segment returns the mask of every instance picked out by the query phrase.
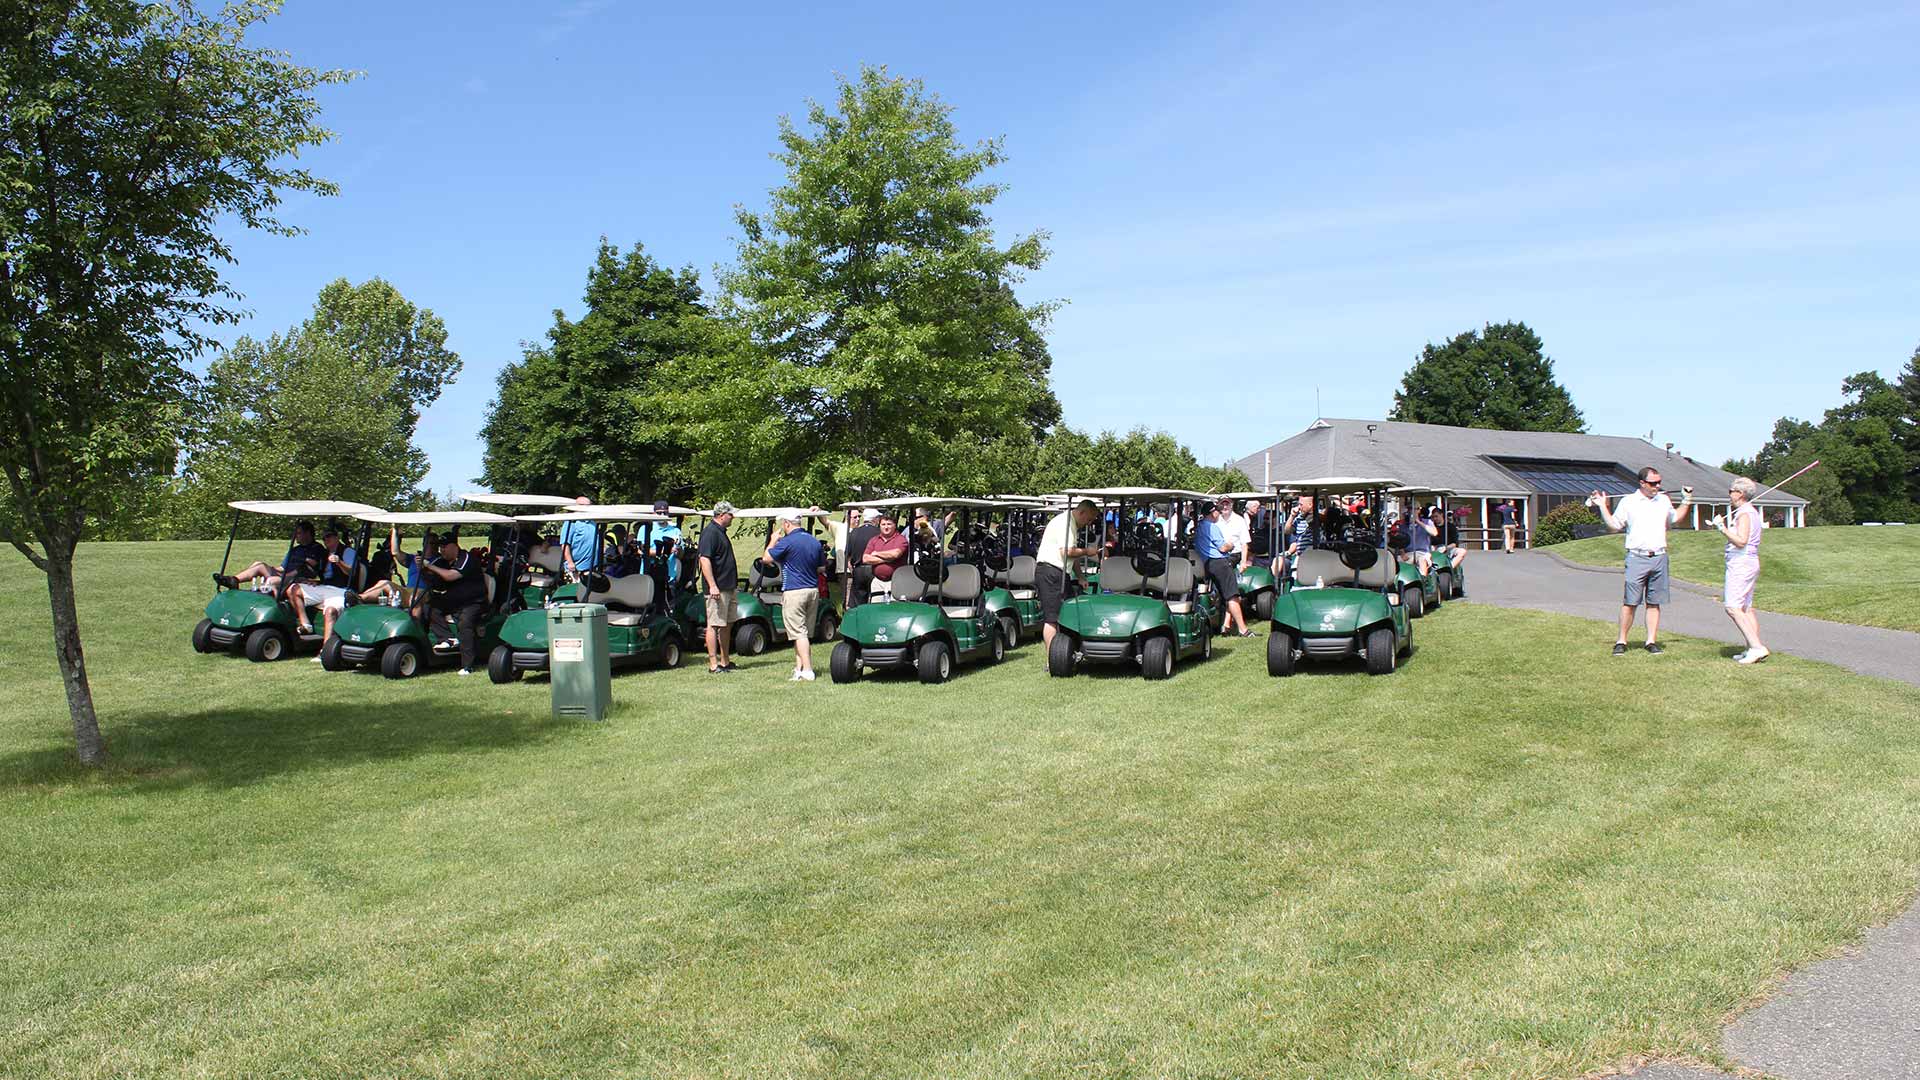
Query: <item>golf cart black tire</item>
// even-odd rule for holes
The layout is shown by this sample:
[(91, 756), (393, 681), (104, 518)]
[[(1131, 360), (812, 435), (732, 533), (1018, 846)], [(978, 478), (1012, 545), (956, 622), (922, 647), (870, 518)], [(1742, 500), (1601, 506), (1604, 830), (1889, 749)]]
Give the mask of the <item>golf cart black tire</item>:
[(1270, 633), (1267, 648), (1267, 668), (1270, 676), (1285, 677), (1293, 675), (1296, 669), (1295, 650), (1295, 639), (1293, 634), (1275, 627)]
[(920, 682), (930, 684), (946, 682), (951, 677), (952, 663), (952, 653), (944, 640), (934, 639), (922, 643), (918, 648), (917, 659), (917, 671)]
[(1213, 655), (1213, 639), (1214, 635), (1209, 627), (1202, 621), (1199, 632), (1201, 643), (1201, 647), (1199, 655), (1200, 659), (1204, 661), (1211, 660)]
[(1408, 588), (1403, 592), (1402, 599), (1410, 618), (1422, 618), (1426, 612), (1424, 592), (1420, 586), (1416, 585)]
[(1150, 680), (1158, 680), (1170, 678), (1173, 673), (1174, 659), (1174, 650), (1173, 643), (1168, 637), (1156, 635), (1146, 639), (1141, 648), (1141, 666), (1144, 677)]
[(397, 641), (387, 646), (381, 654), (380, 665), (382, 673), (388, 679), (403, 679), (416, 676), (426, 663), (425, 655), (416, 643), (409, 641)]
[(848, 641), (842, 640), (835, 645), (830, 658), (830, 677), (835, 684), (844, 684), (856, 682), (862, 677), (862, 666), (857, 647)]
[(1453, 598), (1464, 598), (1466, 595), (1466, 591), (1463, 581), (1456, 575), (1450, 573), (1448, 576), (1450, 581), (1451, 589), (1451, 594)]
[(213, 626), (211, 619), (203, 618), (193, 629), (191, 639), (193, 650), (198, 653), (209, 654), (219, 650), (210, 637)]
[(685, 653), (684, 643), (678, 634), (670, 634), (663, 643), (659, 666), (664, 669), (674, 669), (680, 667), (683, 661)]
[(517, 680), (521, 673), (514, 663), (513, 651), (509, 646), (502, 644), (495, 647), (488, 656), (487, 670), (489, 678), (494, 684), (506, 684)]
[(1075, 659), (1072, 639), (1066, 632), (1057, 630), (1048, 648), (1047, 662), (1049, 675), (1055, 677), (1070, 677), (1074, 675), (1077, 667)]
[(1379, 675), (1390, 674), (1395, 670), (1397, 644), (1392, 626), (1388, 625), (1375, 628), (1368, 632), (1366, 639), (1366, 665), (1369, 675)]
[(1439, 586), (1437, 582), (1435, 598), (1431, 606), (1436, 609), (1443, 606), (1448, 594), (1446, 588)]
[(745, 656), (757, 656), (766, 652), (769, 644), (767, 629), (757, 622), (747, 622), (736, 627), (733, 632), (733, 654)]
[(343, 645), (337, 634), (331, 636), (324, 642), (319, 654), (321, 667), (326, 671), (333, 672), (344, 670), (349, 666), (342, 657), (341, 653)]
[(1010, 650), (1018, 647), (1020, 638), (1020, 626), (1018, 618), (1014, 616), (1003, 615), (999, 619), (1006, 649)]
[(285, 631), (275, 626), (262, 626), (247, 635), (245, 646), (245, 654), (251, 662), (271, 662), (284, 658), (291, 650), (291, 640)]
[(834, 641), (838, 636), (840, 618), (832, 612), (824, 612), (817, 621), (811, 641), (822, 644)]
[(1261, 592), (1254, 600), (1254, 615), (1257, 620), (1263, 622), (1270, 621), (1275, 603), (1275, 594), (1271, 589)]
[[(1005, 658), (1008, 647), (1004, 625), (997, 627), (995, 632), (990, 635), (991, 639), (989, 656), (992, 662), (996, 664), (1002, 662)], [(1003, 624), (1005, 620), (1000, 620)]]

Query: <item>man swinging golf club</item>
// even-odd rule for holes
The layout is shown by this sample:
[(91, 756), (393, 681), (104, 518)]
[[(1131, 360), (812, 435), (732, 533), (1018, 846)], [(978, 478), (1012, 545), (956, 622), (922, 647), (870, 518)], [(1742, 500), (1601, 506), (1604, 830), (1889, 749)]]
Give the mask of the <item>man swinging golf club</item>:
[(1617, 509), (1610, 508), (1607, 494), (1595, 489), (1587, 500), (1600, 513), (1610, 531), (1625, 531), (1624, 597), (1619, 620), (1619, 636), (1612, 650), (1616, 657), (1627, 652), (1627, 637), (1634, 620), (1636, 606), (1645, 605), (1647, 628), (1645, 650), (1654, 656), (1664, 652), (1657, 642), (1661, 607), (1671, 595), (1666, 531), (1690, 507), (1692, 487), (1682, 487), (1683, 501), (1677, 508), (1660, 488), (1661, 476), (1658, 470), (1649, 466), (1638, 471), (1638, 490), (1620, 498)]

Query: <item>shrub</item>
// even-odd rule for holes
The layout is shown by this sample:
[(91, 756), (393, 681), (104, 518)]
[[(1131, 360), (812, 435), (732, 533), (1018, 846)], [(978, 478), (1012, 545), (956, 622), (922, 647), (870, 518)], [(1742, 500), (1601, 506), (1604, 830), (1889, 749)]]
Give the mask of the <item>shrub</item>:
[(1557, 507), (1542, 516), (1532, 538), (1532, 544), (1537, 547), (1561, 543), (1574, 539), (1573, 526), (1584, 524), (1598, 525), (1603, 523), (1596, 511), (1580, 502), (1570, 502)]

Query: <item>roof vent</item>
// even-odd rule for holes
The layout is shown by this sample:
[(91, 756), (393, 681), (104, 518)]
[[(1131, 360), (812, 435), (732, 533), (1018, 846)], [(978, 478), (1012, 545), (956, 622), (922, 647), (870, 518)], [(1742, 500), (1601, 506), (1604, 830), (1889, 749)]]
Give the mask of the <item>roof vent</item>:
[(1324, 429), (1330, 428), (1333, 426), (1324, 419), (1316, 419), (1307, 430)]

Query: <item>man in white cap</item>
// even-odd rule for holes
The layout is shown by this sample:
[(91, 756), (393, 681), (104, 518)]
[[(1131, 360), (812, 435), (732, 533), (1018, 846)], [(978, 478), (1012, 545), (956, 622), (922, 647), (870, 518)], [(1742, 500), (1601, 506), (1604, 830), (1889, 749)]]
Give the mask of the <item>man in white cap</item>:
[(700, 580), (706, 594), (705, 640), (707, 649), (709, 673), (731, 672), (736, 668), (731, 659), (731, 626), (738, 616), (737, 597), (738, 579), (737, 562), (726, 530), (734, 518), (735, 506), (724, 500), (714, 505), (710, 521), (704, 528), (699, 539), (697, 553)]
[(802, 511), (783, 509), (778, 520), (778, 538), (766, 549), (765, 558), (781, 566), (782, 584), (782, 612), (785, 631), (794, 648), (795, 668), (790, 681), (815, 681), (815, 674), (811, 666), (810, 641), (820, 600), (820, 575), (825, 559), (825, 546), (802, 525)]
[(844, 605), (850, 609), (868, 601), (873, 578), (872, 567), (863, 563), (862, 559), (867, 545), (879, 532), (880, 510), (869, 506), (859, 514), (859, 524), (849, 531), (845, 547), (848, 576), (845, 585)]

